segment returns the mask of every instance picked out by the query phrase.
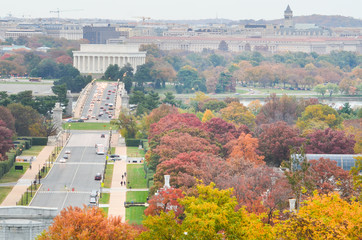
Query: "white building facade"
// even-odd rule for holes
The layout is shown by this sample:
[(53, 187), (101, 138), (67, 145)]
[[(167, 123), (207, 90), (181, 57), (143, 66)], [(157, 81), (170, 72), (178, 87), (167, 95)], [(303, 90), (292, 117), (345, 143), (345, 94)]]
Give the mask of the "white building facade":
[(105, 72), (109, 65), (113, 65), (117, 64), (121, 68), (128, 63), (132, 66), (135, 71), (137, 70), (137, 66), (144, 64), (146, 59), (146, 52), (139, 52), (139, 45), (132, 45), (94, 44), (82, 44), (80, 47), (80, 51), (73, 51), (73, 66), (78, 69), (81, 73), (88, 74), (102, 74)]

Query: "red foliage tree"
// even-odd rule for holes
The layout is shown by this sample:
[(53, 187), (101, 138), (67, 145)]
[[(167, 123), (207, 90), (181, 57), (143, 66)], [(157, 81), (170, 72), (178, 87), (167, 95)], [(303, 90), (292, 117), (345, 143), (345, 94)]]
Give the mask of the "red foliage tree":
[(208, 141), (206, 139), (195, 136), (190, 135), (189, 133), (177, 132), (171, 132), (161, 138), (160, 143), (153, 151), (156, 155), (160, 156), (160, 162), (162, 162), (169, 159), (174, 158), (180, 153), (188, 153), (193, 151), (200, 152), (206, 152), (216, 154), (219, 152), (219, 148), (215, 145), (212, 144)]
[(306, 153), (313, 154), (353, 154), (355, 150), (353, 150), (355, 143), (354, 136), (352, 135), (347, 136), (343, 131), (335, 130), (328, 128), (324, 130), (317, 130), (307, 135), (306, 149)]
[(177, 108), (176, 107), (165, 104), (163, 104), (158, 107), (158, 108), (152, 110), (148, 116), (146, 118), (146, 122), (148, 129), (152, 123), (157, 123), (164, 117), (165, 117), (170, 114), (177, 114), (178, 112)]
[(283, 160), (289, 160), (290, 151), (290, 147), (300, 147), (306, 139), (298, 137), (299, 133), (298, 129), (293, 128), (287, 125), (288, 124), (282, 121), (271, 124), (262, 124), (258, 130), (259, 149), (262, 154), (265, 158), (264, 160), (268, 165), (273, 166), (279, 167)]
[(4, 121), (0, 120), (0, 160), (3, 161), (7, 159), (6, 151), (7, 153), (13, 146), (12, 137), (13, 133), (10, 129), (6, 127), (6, 125)]
[(196, 179), (200, 179), (207, 184), (211, 182), (218, 182), (222, 176), (226, 167), (226, 162), (222, 159), (212, 154), (204, 152), (192, 152), (188, 153), (181, 153), (175, 157), (162, 163), (158, 165), (156, 173), (154, 176), (154, 190), (159, 189), (163, 184), (163, 175), (171, 175), (170, 184), (175, 187), (183, 190), (187, 192), (189, 188), (193, 187), (196, 183)]
[(0, 106), (0, 120), (4, 121), (6, 125), (7, 129), (8, 128), (14, 132), (15, 130), (15, 119), (11, 113), (11, 111), (7, 108), (3, 106)]
[(352, 195), (353, 191), (353, 185), (352, 178), (348, 171), (344, 170), (340, 167), (337, 166), (337, 162), (329, 159), (323, 158), (318, 159), (320, 160), (309, 160), (310, 166), (308, 170), (309, 176), (317, 190), (322, 194), (327, 194), (332, 192), (338, 189), (340, 193), (343, 198), (348, 198)]
[(213, 118), (209, 121), (205, 122), (203, 127), (206, 131), (210, 132), (213, 137), (221, 144), (224, 145), (230, 141), (238, 138), (240, 134), (234, 125), (225, 121), (220, 118)]
[(63, 55), (58, 57), (57, 56), (56, 61), (57, 63), (68, 64), (73, 64), (73, 62), (72, 58), (68, 55)]
[(173, 129), (184, 127), (192, 127), (201, 128), (202, 124), (202, 122), (198, 119), (196, 115), (192, 114), (185, 113), (181, 114), (170, 114), (160, 119), (159, 122), (152, 124), (150, 128), (149, 139), (150, 142), (155, 136)]
[(148, 201), (149, 205), (147, 209), (144, 212), (146, 216), (151, 215), (158, 215), (162, 212), (174, 211), (176, 217), (183, 213), (183, 207), (178, 203), (178, 199), (180, 199), (184, 198), (184, 194), (183, 194), (181, 189), (179, 189), (171, 187), (172, 188), (162, 189), (160, 190), (157, 195), (155, 195)]
[(244, 166), (244, 170), (241, 172), (227, 176), (218, 184), (223, 188), (234, 188), (234, 194), (239, 202), (239, 207), (245, 206), (249, 212), (259, 213), (268, 212), (268, 222), (271, 219), (275, 210), (282, 210), (287, 208), (288, 199), (291, 195), (290, 187), (286, 179), (282, 173), (277, 172), (272, 168), (265, 166), (260, 166), (256, 167), (252, 165)]

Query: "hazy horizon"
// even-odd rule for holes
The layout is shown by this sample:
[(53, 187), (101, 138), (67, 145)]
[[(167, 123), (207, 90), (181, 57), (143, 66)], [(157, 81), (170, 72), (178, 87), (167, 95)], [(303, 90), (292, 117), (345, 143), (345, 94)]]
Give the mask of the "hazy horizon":
[(100, 1), (90, 0), (80, 0), (76, 1), (64, 0), (56, 4), (52, 1), (42, 0), (24, 1), (26, 0), (8, 1), (0, 10), (0, 17), (3, 18), (10, 14), (14, 17), (23, 18), (44, 18), (57, 17), (57, 13), (50, 13), (50, 11), (55, 11), (59, 8), (61, 18), (72, 18), (76, 19), (87, 18), (92, 18), (126, 20), (139, 21), (142, 16), (148, 17), (155, 20), (192, 20), (222, 18), (231, 20), (250, 19), (258, 20), (262, 19), (267, 20), (278, 19), (283, 18), (284, 11), (289, 3), (294, 16), (299, 16), (316, 14), (325, 15), (339, 15), (361, 19), (362, 0), (346, 0), (342, 1), (338, 0), (306, 0), (302, 1), (292, 0), (241, 0), (209, 1), (201, 0), (197, 1), (185, 0), (175, 0), (171, 1), (159, 0), (148, 1), (144, 0), (135, 0), (131, 2), (106, 0), (99, 4)]

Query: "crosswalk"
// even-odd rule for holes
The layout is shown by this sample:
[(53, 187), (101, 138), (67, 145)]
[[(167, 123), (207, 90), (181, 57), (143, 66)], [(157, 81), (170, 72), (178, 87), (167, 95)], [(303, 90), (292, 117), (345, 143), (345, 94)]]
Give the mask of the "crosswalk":
[(64, 165), (103, 165), (106, 163), (102, 162), (70, 162), (62, 163), (56, 162), (53, 164)]
[(66, 190), (60, 191), (46, 191), (42, 190), (44, 191), (38, 191), (38, 194), (64, 194), (68, 193), (75, 194), (89, 194), (92, 192), (84, 191), (64, 191)]

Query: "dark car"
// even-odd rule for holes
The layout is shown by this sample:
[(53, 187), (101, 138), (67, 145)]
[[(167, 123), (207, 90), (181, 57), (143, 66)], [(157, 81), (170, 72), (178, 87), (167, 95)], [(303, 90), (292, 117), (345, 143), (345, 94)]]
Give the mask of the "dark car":
[(101, 134), (101, 138), (105, 138), (105, 134)]
[(102, 178), (102, 177), (101, 173), (98, 173), (96, 174), (94, 179), (97, 180), (101, 180)]
[(76, 122), (84, 122), (84, 120), (82, 119), (80, 119)]

